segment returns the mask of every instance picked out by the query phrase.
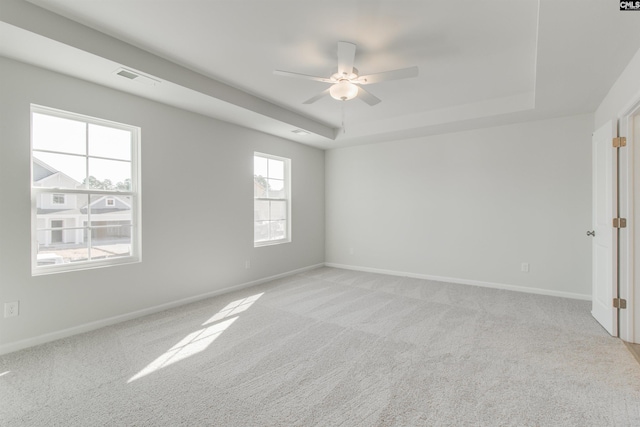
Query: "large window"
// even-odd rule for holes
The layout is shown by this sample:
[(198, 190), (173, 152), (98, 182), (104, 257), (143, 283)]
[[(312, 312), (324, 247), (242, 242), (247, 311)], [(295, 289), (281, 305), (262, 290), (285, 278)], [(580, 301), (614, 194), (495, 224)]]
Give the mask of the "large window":
[(291, 240), (290, 214), (291, 208), (290, 185), (290, 159), (259, 153), (254, 153), (254, 247), (287, 242)]
[(36, 275), (139, 261), (141, 256), (140, 227), (139, 128), (33, 105), (31, 109), (32, 210), (32, 274)]

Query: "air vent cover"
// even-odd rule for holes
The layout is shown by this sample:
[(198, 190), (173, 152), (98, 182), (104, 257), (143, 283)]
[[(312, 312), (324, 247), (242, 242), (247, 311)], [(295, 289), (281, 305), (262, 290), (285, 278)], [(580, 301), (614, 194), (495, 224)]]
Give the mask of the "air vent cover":
[(136, 82), (148, 85), (155, 85), (160, 83), (160, 80), (144, 75), (138, 72), (123, 68), (118, 68), (114, 73), (117, 75)]
[(125, 70), (123, 69), (122, 69), (115, 74), (125, 77), (129, 79), (134, 79), (138, 77), (139, 77), (139, 75)]

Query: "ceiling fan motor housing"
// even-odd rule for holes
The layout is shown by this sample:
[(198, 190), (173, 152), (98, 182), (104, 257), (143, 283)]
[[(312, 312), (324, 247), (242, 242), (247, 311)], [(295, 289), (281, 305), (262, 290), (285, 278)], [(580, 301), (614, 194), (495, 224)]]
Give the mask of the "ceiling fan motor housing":
[(354, 67), (351, 73), (349, 74), (344, 73), (344, 74), (339, 73), (337, 69), (335, 69), (330, 78), (332, 80), (338, 81), (343, 80), (345, 79), (350, 81), (354, 81), (358, 79), (359, 73), (358, 69)]

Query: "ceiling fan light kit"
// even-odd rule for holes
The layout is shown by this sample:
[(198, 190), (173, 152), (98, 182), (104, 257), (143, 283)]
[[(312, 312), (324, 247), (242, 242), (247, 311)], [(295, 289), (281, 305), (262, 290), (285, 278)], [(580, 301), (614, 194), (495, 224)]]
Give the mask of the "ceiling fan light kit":
[(335, 84), (331, 86), (329, 90), (331, 97), (337, 100), (344, 101), (350, 100), (354, 98), (358, 95), (358, 86), (357, 86), (348, 80), (344, 79), (339, 81)]
[(362, 88), (361, 85), (371, 84), (391, 80), (396, 80), (418, 76), (418, 66), (394, 70), (363, 76), (358, 76), (358, 70), (353, 66), (355, 58), (356, 45), (346, 42), (338, 42), (338, 70), (328, 78), (308, 75), (293, 72), (278, 70), (273, 71), (275, 74), (323, 82), (324, 83), (330, 83), (331, 87), (318, 94), (304, 102), (304, 104), (309, 104), (313, 103), (327, 95), (339, 101), (345, 101), (353, 99), (357, 97), (372, 107), (382, 101)]

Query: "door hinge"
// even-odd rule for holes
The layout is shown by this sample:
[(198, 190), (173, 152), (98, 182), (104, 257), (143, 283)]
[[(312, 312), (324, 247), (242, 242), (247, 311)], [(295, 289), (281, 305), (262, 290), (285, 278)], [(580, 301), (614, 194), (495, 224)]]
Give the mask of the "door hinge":
[(627, 224), (627, 222), (626, 218), (613, 218), (613, 227), (616, 228), (626, 228)]
[(613, 307), (615, 308), (622, 309), (626, 309), (627, 307), (627, 301), (624, 299), (618, 298), (614, 298), (613, 301)]
[(617, 137), (612, 139), (612, 143), (614, 148), (626, 147), (626, 137)]

